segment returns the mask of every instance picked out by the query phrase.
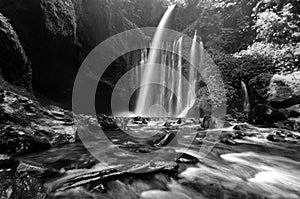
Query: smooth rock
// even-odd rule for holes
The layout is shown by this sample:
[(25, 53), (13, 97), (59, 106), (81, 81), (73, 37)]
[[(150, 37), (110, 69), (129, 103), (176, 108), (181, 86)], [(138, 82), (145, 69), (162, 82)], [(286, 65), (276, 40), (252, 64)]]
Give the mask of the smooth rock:
[(175, 161), (179, 163), (190, 164), (195, 164), (199, 163), (199, 159), (191, 155), (184, 153)]
[(246, 124), (238, 124), (234, 126), (233, 129), (236, 130), (241, 131), (249, 129), (249, 126)]

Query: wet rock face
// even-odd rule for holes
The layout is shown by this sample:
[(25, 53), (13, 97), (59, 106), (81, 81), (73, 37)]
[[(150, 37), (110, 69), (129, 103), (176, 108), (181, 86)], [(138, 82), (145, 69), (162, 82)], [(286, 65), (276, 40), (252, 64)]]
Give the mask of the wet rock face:
[(37, 102), (9, 91), (0, 90), (0, 118), (1, 122), (0, 127), (0, 153), (5, 154), (10, 154), (14, 155), (19, 154), (24, 154), (39, 151), (47, 149), (54, 145), (69, 143), (75, 141), (75, 131), (72, 118), (69, 113), (61, 109), (53, 107), (48, 109), (44, 108)]
[(15, 84), (15, 85), (23, 87), (30, 91), (31, 89), (31, 74), (32, 76), (31, 68), (31, 64), (28, 59), (16, 33), (10, 23), (8, 19), (0, 13), (0, 39), (1, 43), (0, 50), (1, 57), (0, 58), (0, 71), (2, 75), (5, 79), (11, 83)]
[(103, 1), (93, 0), (73, 0), (75, 7), (76, 19), (76, 23), (77, 27), (76, 32), (77, 40), (80, 44), (80, 50), (79, 59), (84, 59), (87, 54), (98, 44), (104, 40), (104, 39), (109, 37), (109, 21), (108, 17), (107, 12), (109, 8)]
[(90, 1), (84, 0), (33, 0), (29, 2), (25, 0), (8, 0), (0, 2), (0, 11), (11, 21), (13, 29), (15, 30), (26, 53), (32, 64), (33, 74), (33, 86), (34, 90), (56, 101), (71, 104), (71, 97), (73, 85), (78, 68), (88, 53), (101, 42), (110, 36), (109, 1), (91, 0)]
[[(33, 74), (33, 85), (34, 89), (51, 97), (63, 97), (62, 92), (66, 92), (66, 86), (70, 85), (69, 81), (71, 80), (75, 73), (76, 67), (78, 63), (76, 51), (76, 21), (74, 3), (70, 0), (61, 1), (57, 0), (50, 1), (44, 0), (34, 0), (29, 2), (25, 0), (18, 1), (14, 0), (0, 1), (0, 10), (11, 22), (14, 29), (17, 33), (24, 48), (32, 64)], [(56, 88), (63, 88), (61, 90)]]
[[(0, 12), (11, 21), (12, 27), (20, 38), (20, 42), (24, 49), (32, 65), (33, 74), (32, 83), (34, 91), (44, 95), (51, 99), (71, 107), (71, 100), (74, 81), (78, 70), (81, 64), (90, 51), (104, 40), (115, 34), (137, 27), (136, 22), (140, 27), (149, 26), (150, 22), (158, 23), (165, 8), (159, 5), (143, 5), (151, 8), (155, 7), (154, 11), (161, 14), (153, 13), (153, 16), (146, 19), (147, 23), (145, 22), (135, 15), (125, 12), (123, 8), (133, 6), (142, 6), (136, 2), (125, 3), (108, 1), (96, 0), (33, 0), (29, 2), (25, 0), (8, 0), (0, 2)], [(115, 62), (111, 65), (133, 66), (130, 56), (123, 55), (119, 63)], [(140, 36), (144, 38), (146, 36), (141, 32)], [(146, 4), (153, 2), (145, 1)], [(140, 20), (144, 23), (139, 24)]]

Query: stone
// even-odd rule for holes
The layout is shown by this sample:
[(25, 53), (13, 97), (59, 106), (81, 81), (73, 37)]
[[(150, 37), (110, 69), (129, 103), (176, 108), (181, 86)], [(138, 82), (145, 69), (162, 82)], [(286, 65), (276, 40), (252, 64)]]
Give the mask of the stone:
[[(70, 143), (75, 141), (75, 135), (76, 129), (70, 124), (72, 122), (68, 112), (58, 108), (54, 112), (53, 107), (49, 109), (41, 106), (38, 102), (11, 91), (0, 90), (0, 119), (2, 123), (0, 125), (0, 153), (14, 155), (25, 154), (49, 149), (51, 146)], [(53, 114), (57, 112), (58, 114)]]
[(283, 121), (287, 120), (287, 118), (284, 113), (277, 110), (268, 105), (259, 104), (251, 110), (250, 115), (250, 122), (251, 122), (255, 124), (271, 124), (278, 121)]
[(29, 91), (31, 91), (31, 81), (32, 75), (31, 64), (23, 48), (18, 36), (16, 32), (13, 28), (8, 19), (0, 13), (0, 39), (1, 43), (0, 50), (1, 58), (0, 56), (1, 69), (0, 71), (3, 77), (9, 82), (18, 86), (25, 88)]
[(298, 105), (294, 105), (290, 107), (281, 109), (279, 110), (282, 112), (288, 117), (291, 118), (289, 117), (295, 118), (300, 117), (300, 104), (296, 104)]
[(238, 124), (234, 126), (233, 129), (236, 130), (241, 131), (249, 129), (249, 126), (246, 124)]
[(29, 162), (21, 161), (18, 166), (16, 170), (19, 173), (25, 173), (31, 175), (32, 177), (39, 178), (43, 178), (52, 176), (56, 176), (60, 174), (60, 171), (54, 170), (56, 169), (49, 168), (39, 164), (33, 162)]
[(13, 155), (17, 155), (35, 152), (45, 150), (50, 148), (51, 146), (49, 142), (45, 139), (33, 136), (32, 137), (28, 131), (22, 131), (22, 130), (15, 127), (9, 127), (4, 129), (0, 135), (0, 153)]
[(146, 118), (143, 118), (139, 116), (133, 118), (133, 123), (136, 124), (148, 124), (148, 122)]
[(219, 141), (222, 143), (228, 145), (237, 145), (237, 142), (229, 138), (224, 138)]
[(172, 140), (177, 137), (176, 136), (177, 132), (175, 131), (172, 131), (168, 132), (164, 132), (160, 137), (153, 140), (148, 141), (147, 144), (151, 146), (159, 148), (162, 147), (166, 146), (171, 142), (175, 142), (178, 140)]
[(226, 121), (225, 120), (223, 127), (224, 125), (224, 128), (232, 127), (233, 126), (230, 122)]
[(274, 108), (278, 109), (283, 108), (287, 108), (300, 103), (300, 72), (296, 72), (288, 75), (274, 75), (271, 80), (268, 100), (268, 104)]
[(206, 115), (206, 117), (205, 115), (201, 124), (201, 127), (205, 129), (207, 129), (211, 127), (211, 125), (212, 119), (210, 115)]
[(64, 192), (73, 189), (83, 187), (88, 187), (89, 189), (93, 189), (93, 185), (98, 185), (99, 183), (104, 184), (116, 181), (117, 180), (127, 179), (131, 177), (138, 178), (150, 174), (158, 174), (156, 173), (165, 174), (172, 174), (176, 173), (179, 167), (177, 163), (171, 162), (160, 161), (158, 162), (152, 162), (122, 166), (115, 168), (111, 168), (103, 170), (98, 171), (94, 170), (87, 170), (83, 172), (70, 176), (66, 176), (66, 178), (57, 180), (49, 183), (49, 186), (47, 186), (49, 189), (49, 193)]
[(275, 134), (270, 134), (267, 136), (267, 140), (274, 142), (286, 142), (285, 138), (277, 135)]
[(298, 131), (299, 133), (300, 129), (300, 120), (298, 119), (292, 119), (292, 118), (285, 121), (281, 121), (277, 122), (274, 123), (274, 127), (280, 128), (283, 129), (287, 129), (293, 131)]
[(234, 131), (233, 137), (236, 139), (243, 139), (246, 135), (247, 134), (242, 131), (236, 131), (235, 133)]
[(103, 130), (119, 130), (119, 128), (115, 121), (114, 120), (114, 119), (105, 115), (100, 115), (98, 116), (97, 116), (99, 123), (101, 126)]
[(184, 153), (175, 161), (179, 163), (190, 164), (195, 164), (199, 163), (199, 159), (191, 155)]

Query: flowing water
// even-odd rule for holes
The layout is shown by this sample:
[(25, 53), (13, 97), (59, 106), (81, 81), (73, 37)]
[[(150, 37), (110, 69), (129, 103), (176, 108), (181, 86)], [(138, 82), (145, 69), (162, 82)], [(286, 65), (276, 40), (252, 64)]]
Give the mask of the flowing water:
[[(175, 5), (171, 5), (173, 6), (170, 6), (161, 20), (161, 21), (157, 28), (157, 32), (155, 33), (149, 54), (148, 60), (146, 65), (145, 70), (142, 75), (142, 85), (149, 84), (149, 82), (157, 82), (158, 85), (160, 80), (156, 78), (160, 76), (160, 74), (155, 74), (155, 65), (158, 61), (159, 51), (164, 30), (163, 28), (166, 28), (169, 19), (175, 7)], [(158, 96), (156, 92), (151, 89), (150, 86), (145, 86), (140, 89), (140, 91), (139, 96), (137, 101), (136, 112), (136, 113), (140, 115), (147, 116), (148, 114), (148, 110), (151, 105), (153, 105), (153, 96)]]
[[(164, 28), (166, 28), (169, 20), (174, 9), (174, 6), (170, 6), (163, 17), (154, 36), (150, 51), (148, 57), (145, 54), (146, 49), (143, 50), (141, 54), (141, 64), (145, 64), (145, 70), (141, 74), (136, 76), (136, 82), (141, 81), (141, 86), (137, 100), (135, 114), (137, 115), (157, 117), (185, 117), (190, 109), (194, 104), (196, 97), (195, 90), (197, 78), (199, 80), (199, 75), (194, 67), (199, 67), (199, 57), (201, 57), (202, 49), (197, 49), (197, 32), (194, 36), (190, 51), (190, 60), (186, 60), (191, 63), (184, 67), (182, 58), (184, 37), (177, 38), (171, 43), (163, 43), (162, 41), (164, 34)], [(184, 70), (188, 70), (188, 75), (184, 76)], [(172, 49), (172, 53), (166, 51), (165, 49)], [(188, 84), (184, 83), (184, 78), (187, 78)], [(162, 86), (159, 87), (153, 85), (154, 83)]]
[[(33, 162), (61, 171), (64, 175), (53, 178), (43, 178), (45, 187), (54, 198), (107, 198), (116, 199), (121, 198), (164, 199), (175, 198), (179, 199), (198, 198), (216, 199), (231, 198), (242, 199), (246, 198), (261, 199), (295, 199), (300, 198), (300, 168), (299, 141), (295, 143), (283, 142), (272, 142), (265, 138), (270, 134), (278, 129), (260, 128), (253, 126), (243, 131), (244, 137), (235, 139), (237, 145), (230, 145), (217, 142), (213, 149), (205, 158), (201, 158), (199, 163), (180, 164), (179, 173), (170, 175), (163, 172), (153, 173), (132, 174), (125, 177), (120, 176), (115, 179), (105, 181), (101, 181), (101, 187), (95, 185), (95, 172), (107, 169), (146, 163), (150, 161), (174, 161), (178, 153), (183, 151), (196, 157), (207, 131), (199, 129), (199, 125), (194, 120), (185, 120), (181, 125), (177, 126), (183, 134), (174, 146), (170, 144), (161, 149), (156, 155), (151, 156), (144, 152), (136, 153), (137, 149), (146, 150), (141, 135), (148, 137), (149, 133), (155, 137), (164, 126), (166, 119), (156, 119), (151, 121), (146, 125), (138, 125), (129, 122), (126, 128), (133, 135), (142, 139), (129, 139), (119, 131), (108, 131), (106, 136), (110, 137), (111, 142), (107, 142), (104, 134), (93, 138), (89, 146), (78, 143), (51, 149), (47, 151), (21, 157), (22, 160)], [(237, 132), (231, 127), (219, 129), (223, 132), (220, 139), (228, 134)], [(89, 185), (72, 189), (66, 190), (59, 188), (63, 183), (69, 186), (76, 186), (85, 183)], [(89, 152), (95, 145), (100, 158), (96, 160)], [(97, 127), (90, 126), (86, 130), (96, 133)], [(298, 132), (290, 132), (295, 136), (300, 136)], [(191, 145), (187, 145), (191, 139), (195, 139)], [(68, 185), (72, 179), (77, 181)], [(189, 150), (185, 149), (189, 146)]]
[[(56, 171), (56, 175), (44, 175), (40, 177), (48, 194), (48, 198), (113, 199), (226, 199), (232, 198), (239, 199), (300, 199), (300, 132), (288, 132), (284, 138), (280, 137), (282, 133), (277, 133), (281, 141), (273, 142), (268, 138), (280, 129), (262, 128), (251, 126), (243, 130), (234, 130), (233, 125), (227, 128), (203, 130), (199, 125), (199, 121), (191, 119), (177, 119), (178, 116), (185, 117), (196, 100), (196, 83), (199, 77), (194, 67), (198, 67), (204, 63), (203, 56), (203, 44), (200, 43), (201, 48), (197, 49), (197, 33), (195, 33), (190, 50), (190, 58), (187, 70), (181, 57), (183, 50), (184, 37), (179, 38), (170, 43), (161, 43), (163, 30), (167, 25), (175, 6), (170, 6), (161, 21), (155, 34), (150, 51), (146, 49), (141, 49), (141, 64), (147, 67), (136, 67), (134, 84), (142, 81), (142, 85), (152, 82), (169, 87), (156, 87), (144, 86), (140, 89), (135, 114), (152, 117), (137, 122), (134, 118), (113, 118), (121, 129), (109, 130), (101, 133), (99, 124), (92, 118), (80, 128), (87, 134), (84, 144), (80, 142), (55, 148), (42, 152), (19, 157), (24, 162), (45, 167)], [(217, 142), (211, 145), (212, 149), (206, 156), (199, 154), (199, 149), (209, 141), (214, 132), (223, 132)], [(242, 81), (242, 87), (245, 95), (244, 111), (249, 112), (249, 98), (246, 86)], [(184, 71), (187, 71), (188, 86), (183, 83)], [(172, 53), (157, 49), (167, 47), (177, 53)], [(159, 70), (154, 70), (156, 62), (162, 65)], [(178, 96), (174, 96), (171, 91), (176, 91)], [(176, 72), (181, 74), (178, 79)]]
[(242, 88), (244, 95), (244, 105), (243, 103), (244, 111), (245, 113), (249, 113), (250, 109), (250, 105), (249, 96), (246, 84), (242, 81), (241, 82)]

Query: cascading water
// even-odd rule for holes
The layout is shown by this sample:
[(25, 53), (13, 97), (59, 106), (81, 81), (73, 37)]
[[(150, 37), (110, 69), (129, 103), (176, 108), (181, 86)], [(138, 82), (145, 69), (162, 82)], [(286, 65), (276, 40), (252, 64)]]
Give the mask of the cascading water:
[[(188, 90), (186, 104), (184, 109), (180, 115), (180, 117), (186, 117), (188, 113), (188, 112), (193, 106), (195, 102), (196, 98), (195, 91), (197, 76), (197, 71), (193, 68), (199, 64), (198, 58), (197, 41), (197, 33), (196, 31), (193, 40), (192, 47), (191, 45), (190, 60), (189, 75), (188, 79), (190, 84)], [(199, 49), (200, 51), (201, 53), (201, 49)]]
[(250, 109), (250, 105), (248, 92), (246, 84), (242, 81), (241, 82), (242, 88), (244, 95), (244, 101), (243, 105), (244, 111), (245, 113), (249, 113)]
[(162, 29), (166, 28), (167, 24), (168, 21), (171, 16), (171, 14), (174, 9), (176, 5), (171, 5), (168, 9), (164, 15), (160, 23), (154, 36), (153, 41), (151, 45), (151, 48), (145, 70), (142, 75), (142, 85), (148, 85), (141, 88), (139, 94), (137, 102), (136, 110), (136, 114), (144, 116), (149, 116), (149, 109), (151, 105), (152, 105), (154, 101), (153, 97), (157, 96), (155, 92), (155, 89), (151, 88), (150, 82), (159, 82), (159, 80), (154, 81), (156, 80), (154, 79), (161, 76), (159, 74), (155, 74), (155, 63), (157, 63), (160, 51), (158, 50), (161, 44), (161, 42), (164, 30)]
[[(177, 96), (176, 111), (176, 115), (179, 115), (182, 111), (182, 106), (183, 102), (182, 97), (182, 75), (180, 75), (178, 80), (177, 89)], [(182, 47), (183, 37), (180, 37), (178, 41), (178, 67), (177, 69), (180, 74), (182, 73)]]
[[(196, 99), (195, 90), (197, 79), (197, 71), (193, 68), (199, 66), (199, 50), (201, 55), (202, 49), (197, 49), (197, 33), (195, 33), (190, 52), (190, 60), (191, 66), (184, 66), (182, 58), (184, 37), (176, 38), (171, 45), (170, 43), (162, 43), (163, 33), (163, 28), (165, 28), (175, 6), (174, 5), (169, 7), (162, 19), (154, 36), (148, 58), (147, 60), (147, 50), (142, 50), (141, 57), (141, 64), (145, 64), (144, 70), (141, 76), (141, 86), (138, 97), (135, 113), (137, 115), (159, 117), (186, 117), (188, 112), (193, 106)], [(184, 84), (184, 78), (183, 71), (188, 67), (188, 85)], [(172, 52), (177, 52), (175, 53), (171, 53), (167, 51), (157, 49), (170, 49), (172, 44)], [(154, 82), (160, 85), (166, 85), (169, 89), (164, 86), (149, 85)], [(160, 64), (159, 68), (154, 64)]]
[(193, 95), (194, 89), (195, 91), (196, 81), (196, 77), (197, 79), (195, 72), (194, 66), (196, 66), (197, 62), (197, 51), (196, 47), (197, 39), (197, 32), (195, 32), (191, 49), (191, 56), (190, 61), (191, 65), (189, 69), (189, 81), (191, 85), (188, 93), (187, 106), (188, 107), (190, 107), (194, 105), (195, 99), (195, 95)]
[[(168, 110), (170, 115), (173, 116), (174, 116), (175, 113), (176, 115), (174, 108), (174, 100), (175, 100), (173, 95), (171, 94), (170, 93), (169, 102), (169, 108)], [(173, 92), (174, 91), (176, 87), (174, 79), (175, 79), (175, 71), (173, 70), (174, 71), (170, 71), (171, 76), (169, 80), (170, 84), (170, 86), (169, 88), (171, 88)], [(169, 66), (174, 67), (175, 65), (175, 55), (176, 54), (172, 53), (170, 62), (168, 63), (172, 64)], [(177, 41), (174, 41), (173, 44), (173, 51), (174, 53), (177, 47)]]

